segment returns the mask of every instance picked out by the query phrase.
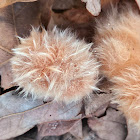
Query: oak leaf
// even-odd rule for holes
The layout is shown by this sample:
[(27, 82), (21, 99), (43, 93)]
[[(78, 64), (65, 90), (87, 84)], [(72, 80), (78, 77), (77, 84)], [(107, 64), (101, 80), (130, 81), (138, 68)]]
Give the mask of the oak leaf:
[(81, 115), (79, 115), (82, 105), (81, 103), (72, 103), (68, 105), (63, 104), (61, 103), (51, 102), (44, 104), (43, 105), (43, 101), (39, 100), (35, 100), (33, 101), (32, 99), (22, 98), (16, 95), (13, 95), (14, 92), (10, 92), (0, 96), (0, 139), (6, 139), (10, 138), (15, 137), (22, 134), (26, 132), (35, 126), (35, 125), (40, 124), (46, 122), (58, 121), (60, 120), (64, 121), (68, 121), (72, 119), (79, 120), (77, 119), (81, 119)]

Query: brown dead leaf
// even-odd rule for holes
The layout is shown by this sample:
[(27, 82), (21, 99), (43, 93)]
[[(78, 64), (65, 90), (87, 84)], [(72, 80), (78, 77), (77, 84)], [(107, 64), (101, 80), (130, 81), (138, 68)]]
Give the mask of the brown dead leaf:
[(111, 94), (92, 94), (91, 97), (85, 100), (85, 114), (88, 116), (95, 113), (96, 116), (98, 116), (104, 112), (108, 106), (110, 102), (111, 98), (112, 100), (113, 95)]
[(41, 22), (42, 24), (45, 28), (47, 30), (48, 25), (51, 18), (51, 14), (52, 10), (51, 11), (54, 0), (38, 0), (39, 4), (39, 7), (41, 16), (40, 19), (41, 17)]
[(7, 89), (12, 86), (14, 86), (13, 82), (12, 84), (13, 78), (12, 80), (11, 66), (9, 61), (8, 63), (6, 62), (10, 60), (8, 59), (8, 60), (3, 62), (7, 63), (1, 67), (0, 68), (0, 75), (2, 75), (2, 83), (1, 83), (3, 88), (4, 86), (5, 88), (6, 89)]
[(69, 132), (71, 134), (76, 138), (78, 139), (82, 139), (83, 137), (83, 135), (82, 128), (83, 130), (82, 125), (82, 121), (80, 120), (76, 122), (73, 126)]
[(1, 0), (0, 3), (0, 8), (2, 8), (17, 2), (32, 2), (37, 0)]
[(66, 11), (62, 13), (54, 13), (53, 11), (52, 16), (52, 17), (50, 22), (48, 26), (49, 29), (51, 29), (56, 25), (60, 28), (62, 29), (69, 28), (75, 33), (76, 31), (77, 36), (81, 39), (85, 38), (84, 39), (88, 42), (91, 42), (93, 37), (94, 31), (93, 27), (94, 23), (93, 17), (94, 18), (85, 8), (73, 8), (71, 9)]
[(93, 115), (98, 117), (102, 115), (110, 105), (111, 100), (113, 97), (114, 96), (109, 89), (109, 88), (112, 84), (105, 78), (103, 78), (98, 85), (98, 88), (102, 91), (95, 93), (91, 94), (90, 97), (90, 98), (85, 99), (84, 104), (85, 102), (85, 113), (88, 117), (91, 114), (95, 114)]
[(11, 78), (10, 63), (8, 63), (10, 59), (12, 56), (11, 49), (15, 47), (18, 43), (18, 41), (16, 37), (17, 35), (21, 37), (25, 37), (29, 35), (31, 29), (31, 25), (36, 27), (37, 26), (39, 25), (39, 21), (40, 19), (39, 15), (40, 15), (38, 8), (39, 8), (38, 2), (33, 2), (31, 3), (16, 3), (14, 4), (1, 9), (0, 10), (0, 56), (1, 54), (0, 63), (0, 73), (2, 78), (1, 81), (1, 86), (5, 89), (7, 89), (11, 87)]
[(77, 119), (79, 120), (62, 121), (48, 122), (38, 125), (38, 140), (39, 140), (46, 136), (58, 136), (66, 133), (71, 131), (72, 133), (78, 137), (83, 137), (81, 136), (82, 134), (82, 126), (81, 119)]
[(140, 140), (140, 133), (139, 133), (137, 128), (135, 128), (137, 127), (133, 125), (135, 124), (131, 124), (127, 123), (127, 128), (128, 134), (125, 140)]
[[(37, 137), (37, 126), (35, 126), (35, 127), (31, 129), (27, 132), (22, 135), (19, 136), (11, 139), (7, 139), (10, 140), (38, 140), (36, 139)], [(43, 139), (42, 138), (42, 140), (43, 140)]]
[(43, 102), (39, 100), (32, 101), (31, 99), (27, 99), (19, 97), (15, 95), (12, 95), (12, 92), (10, 92), (0, 96), (0, 139), (6, 139), (14, 137), (22, 134), (26, 132), (33, 127), (38, 124), (45, 123), (43, 122), (48, 122), (62, 120), (81, 119), (81, 115), (79, 115), (81, 108), (82, 104), (81, 103), (75, 104), (77, 103), (73, 103), (66, 105), (61, 103), (61, 104), (55, 103), (57, 102), (52, 102), (45, 104), (40, 104)]
[(106, 115), (100, 118), (93, 117), (88, 119), (88, 123), (89, 127), (93, 130), (100, 139), (113, 140), (123, 140), (125, 139), (127, 134), (126, 125), (125, 119), (120, 111), (116, 111), (115, 109), (110, 108), (106, 111)]
[(64, 0), (54, 0), (54, 3), (52, 9), (57, 10), (66, 10), (70, 9), (74, 7), (84, 7), (84, 4), (80, 1), (82, 0), (66, 0), (68, 1)]
[(0, 46), (0, 57), (1, 55), (0, 63), (0, 67), (6, 64), (9, 59), (13, 56), (11, 52), (7, 52), (10, 50), (3, 50), (4, 48)]
[(85, 8), (81, 8), (75, 9), (77, 8), (73, 8), (69, 10), (67, 10), (67, 11), (63, 13), (63, 17), (66, 21), (67, 20), (72, 23), (79, 24), (85, 23), (92, 22), (93, 18), (93, 17)]
[(101, 11), (101, 7), (100, 0), (81, 0), (81, 1), (86, 3), (86, 7), (87, 9), (92, 15), (97, 16), (98, 16)]
[(25, 2), (21, 3), (17, 3), (13, 4), (13, 12), (12, 12), (14, 24), (13, 23), (13, 27), (15, 30), (15, 35), (17, 35), (21, 37), (28, 37), (32, 28), (31, 26), (36, 27), (38, 27), (40, 24), (40, 16), (39, 3), (37, 2), (31, 2), (27, 3), (29, 2)]
[(40, 105), (43, 105), (43, 100), (38, 100), (34, 101), (31, 99), (26, 99), (21, 96), (14, 94), (14, 92), (9, 92), (7, 93), (6, 93), (0, 96), (0, 118), (5, 116), (17, 113), (26, 111), (27, 110), (31, 109)]

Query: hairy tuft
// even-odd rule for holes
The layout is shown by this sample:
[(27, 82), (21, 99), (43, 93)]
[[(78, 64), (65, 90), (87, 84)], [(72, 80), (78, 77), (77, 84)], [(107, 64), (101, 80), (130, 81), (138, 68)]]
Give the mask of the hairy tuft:
[(130, 5), (126, 5), (125, 9), (129, 9), (127, 10), (122, 10), (122, 12), (118, 12), (118, 8), (114, 8), (111, 13), (111, 14), (108, 15), (107, 20), (103, 23), (99, 23), (97, 26), (97, 30), (95, 38), (94, 37), (96, 47), (94, 51), (102, 65), (100, 70), (108, 79), (114, 83), (114, 86), (111, 88), (115, 94), (115, 97), (114, 102), (115, 102), (119, 104), (119, 108), (125, 115), (128, 121), (128, 122), (132, 122), (136, 124), (140, 129), (140, 16), (137, 12), (132, 10), (132, 8), (130, 8)]
[(13, 49), (15, 55), (11, 60), (14, 83), (15, 83), (21, 88), (23, 88), (22, 92), (26, 95), (31, 94), (35, 98), (42, 98), (46, 99), (48, 98), (52, 98), (57, 101), (63, 101), (67, 103), (74, 101), (75, 102), (80, 100), (84, 97), (89, 95), (92, 91), (97, 89), (96, 84), (98, 80), (98, 71), (99, 65), (93, 55), (89, 50), (92, 44), (88, 44), (83, 40), (78, 40), (77, 37), (68, 30), (61, 31), (55, 27), (52, 31), (46, 31), (44, 28), (41, 33), (36, 29), (32, 30), (30, 37), (24, 39), (20, 37), (21, 43), (17, 48)]

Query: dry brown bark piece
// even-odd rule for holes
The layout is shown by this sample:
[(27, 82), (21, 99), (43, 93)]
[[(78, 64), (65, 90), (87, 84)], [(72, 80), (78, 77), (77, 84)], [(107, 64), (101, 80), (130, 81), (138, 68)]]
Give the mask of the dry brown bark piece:
[(41, 104), (42, 102), (41, 100), (37, 100), (33, 101), (32, 99), (26, 99), (21, 97), (15, 96), (17, 95), (12, 95), (12, 92), (8, 93), (7, 93), (0, 96), (0, 138), (2, 139), (6, 139), (10, 138), (15, 137), (22, 134), (26, 132), (36, 125), (39, 124), (46, 122), (56, 121), (61, 120), (81, 119), (81, 115), (79, 115), (81, 108), (82, 104), (81, 103), (75, 104), (77, 103), (72, 103), (67, 105), (60, 103), (52, 102), (45, 104)]
[(115, 109), (110, 108), (106, 111), (106, 115), (100, 118), (94, 117), (88, 119), (88, 123), (89, 127), (93, 130), (100, 139), (113, 140), (124, 140), (126, 138), (127, 132), (125, 119), (120, 111), (116, 111)]

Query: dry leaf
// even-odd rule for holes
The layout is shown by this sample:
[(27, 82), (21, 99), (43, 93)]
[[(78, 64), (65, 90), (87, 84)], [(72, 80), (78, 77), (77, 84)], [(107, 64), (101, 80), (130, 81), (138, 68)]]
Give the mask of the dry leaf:
[(14, 137), (22, 134), (26, 132), (33, 127), (38, 124), (46, 122), (61, 120), (68, 120), (75, 119), (79, 119), (81, 118), (81, 114), (80, 116), (78, 115), (80, 112), (82, 104), (80, 103), (77, 104), (73, 103), (72, 103), (68, 105), (60, 104), (51, 102), (46, 104), (40, 105), (42, 102), (39, 100), (32, 101), (21, 97), (17, 97), (16, 95), (12, 95), (12, 92), (8, 93), (7, 93), (0, 96), (0, 138), (2, 139), (6, 139)]
[[(4, 86), (6, 90), (7, 89), (12, 86), (14, 86), (14, 84), (12, 82), (13, 79), (12, 78), (11, 67), (10, 62), (7, 63), (1, 67), (0, 68), (0, 75), (2, 75), (2, 83), (1, 84), (3, 88)], [(9, 61), (9, 59), (7, 61), (3, 61), (5, 62)]]
[(140, 138), (140, 133), (139, 133), (137, 128), (135, 128), (137, 127), (132, 124), (127, 123), (127, 128), (128, 134), (125, 140), (139, 140)]
[(82, 128), (83, 130), (82, 125), (82, 121), (80, 120), (76, 122), (73, 126), (69, 132), (71, 134), (76, 138), (78, 139), (82, 139), (83, 137), (83, 135)]
[(32, 2), (37, 0), (1, 0), (0, 3), (0, 8), (2, 8), (17, 2)]
[[(75, 0), (67, 0), (67, 2), (64, 1), (66, 0), (54, 0), (53, 9), (62, 10), (71, 9), (73, 6), (75, 2)], [(78, 0), (76, 0), (76, 1), (77, 1)]]
[(81, 119), (77, 119), (79, 120), (62, 121), (47, 122), (42, 124), (38, 125), (38, 140), (39, 140), (46, 136), (58, 136), (64, 134), (68, 132), (71, 132), (78, 137), (83, 137), (81, 136), (82, 132), (82, 126)]
[(21, 37), (25, 37), (29, 35), (31, 29), (31, 25), (36, 27), (39, 25), (40, 15), (39, 6), (38, 2), (34, 2), (30, 3), (16, 3), (7, 7), (0, 9), (0, 50), (0, 54), (2, 54), (0, 60), (0, 72), (2, 79), (1, 78), (2, 87), (5, 89), (7, 89), (11, 87), (11, 76), (9, 63), (8, 63), (10, 58), (12, 57), (11, 49), (17, 45), (18, 43), (18, 41), (16, 37), (17, 35)]
[[(0, 96), (0, 139), (6, 139), (17, 136), (24, 133), (29, 130), (36, 125), (38, 125), (39, 131), (39, 138), (50, 135), (60, 135), (68, 132), (78, 138), (82, 138), (82, 134), (81, 111), (82, 103), (76, 104), (75, 103), (68, 105), (60, 104), (51, 102), (44, 105), (42, 100), (38, 100), (32, 101), (32, 99), (26, 99), (16, 95), (12, 95), (12, 92), (9, 92)], [(2, 76), (2, 81), (3, 87), (8, 88), (10, 83), (10, 66), (8, 62), (12, 55), (11, 52), (11, 48), (15, 47), (18, 42), (14, 35), (18, 35), (24, 37), (29, 35), (31, 27), (30, 25), (37, 26), (40, 24), (40, 16), (42, 24), (45, 26), (46, 30), (51, 16), (51, 11), (52, 1), (40, 0), (38, 2), (28, 3), (17, 3), (0, 10), (0, 53), (1, 57), (0, 62), (0, 73)], [(125, 119), (123, 117), (121, 112), (116, 110), (114, 106), (109, 104), (113, 94), (109, 93), (108, 86), (102, 87), (107, 94), (101, 94), (99, 95), (95, 94), (91, 95), (91, 99), (85, 100), (85, 114), (88, 118), (91, 113), (93, 117), (88, 119), (88, 124), (92, 130), (87, 130), (86, 137), (84, 133), (84, 140), (89, 140), (94, 139), (99, 140), (103, 139), (112, 140), (121, 140), (125, 139), (127, 134), (126, 125)], [(71, 26), (73, 32), (77, 31), (79, 38), (85, 38), (89, 42), (91, 41), (94, 33), (93, 26), (93, 16), (85, 9), (80, 7), (76, 9), (75, 8), (69, 9), (75, 5), (77, 1), (70, 0), (66, 2), (57, 0), (55, 0), (55, 3), (53, 7), (55, 9), (61, 10), (70, 9), (60, 14), (53, 13), (53, 24), (56, 24), (63, 29)], [(82, 0), (87, 3), (87, 9), (94, 15), (98, 15), (101, 9), (99, 0)], [(128, 133), (127, 140), (135, 139), (134, 140), (140, 139), (138, 138), (140, 137), (135, 135), (135, 130), (131, 132), (131, 126), (128, 126)], [(56, 137), (56, 139), (60, 139), (67, 140), (65, 139), (77, 140), (71, 136), (71, 137), (66, 134), (62, 137)], [(103, 5), (103, 1), (108, 2), (110, 0), (103, 0), (101, 4)], [(140, 3), (137, 1), (138, 5)], [(58, 4), (62, 2), (59, 6)], [(50, 140), (50, 137), (47, 138)]]
[(62, 29), (69, 28), (75, 33), (76, 31), (76, 33), (78, 37), (78, 38), (82, 39), (84, 38), (87, 42), (91, 42), (93, 37), (94, 31), (93, 27), (94, 23), (93, 17), (94, 18), (85, 8), (81, 8), (81, 7), (79, 8), (73, 8), (62, 13), (54, 13), (53, 11), (52, 15), (51, 20), (48, 26), (51, 29), (56, 25), (60, 28)]
[(51, 11), (53, 3), (54, 0), (38, 0), (40, 8), (40, 12), (41, 16), (40, 19), (41, 17), (41, 21), (42, 25), (46, 28), (44, 29), (47, 29), (49, 22), (51, 18), (51, 14), (52, 10)]
[(90, 118), (88, 119), (88, 123), (89, 127), (93, 130), (100, 139), (113, 140), (123, 140), (125, 139), (127, 134), (126, 125), (125, 119), (120, 111), (116, 111), (115, 109), (110, 108), (106, 111), (106, 115), (100, 118), (95, 118), (97, 117)]
[(95, 113), (96, 115), (97, 116), (101, 114), (105, 111), (109, 104), (111, 99), (112, 99), (113, 95), (111, 94), (92, 94), (90, 97), (92, 98), (87, 98), (89, 99), (85, 100), (85, 114), (88, 116), (91, 114)]
[[(1, 55), (0, 62), (0, 66), (4, 66), (2, 65), (6, 64), (7, 60), (9, 60), (12, 56), (11, 52), (7, 52), (10, 50), (2, 50), (4, 49), (1, 45), (0, 48), (0, 57)], [(4, 64), (4, 62), (5, 62), (5, 63)]]
[(14, 23), (13, 27), (15, 30), (15, 35), (17, 35), (21, 37), (25, 37), (29, 36), (30, 32), (32, 28), (31, 26), (38, 27), (40, 24), (40, 16), (39, 3), (37, 2), (33, 2), (31, 3), (17, 3), (13, 4), (13, 12), (12, 12)]
[(87, 9), (92, 15), (97, 16), (98, 16), (101, 11), (101, 7), (100, 0), (81, 0), (81, 1), (86, 3), (86, 7)]
[(78, 24), (80, 24), (92, 22), (93, 18), (93, 16), (84, 8), (79, 8), (75, 9), (77, 8), (73, 8), (69, 10), (67, 10), (67, 11), (63, 13), (63, 18), (66, 20), (68, 20), (68, 22)]
[(65, 10), (70, 9), (74, 7), (84, 7), (84, 4), (80, 1), (82, 0), (66, 0), (68, 1), (64, 0), (54, 0), (54, 3), (52, 9), (57, 10)]
[(23, 112), (36, 107), (40, 105), (43, 105), (43, 100), (38, 100), (34, 101), (31, 99), (26, 99), (21, 96), (20, 96), (16, 94), (13, 93), (15, 92), (10, 92), (6, 93), (0, 96), (0, 118), (5, 116), (21, 112)]
[[(11, 50), (10, 49), (14, 47), (17, 43), (17, 39), (16, 41), (14, 34), (15, 36), (15, 30), (12, 26), (14, 23), (13, 19), (10, 13), (12, 13), (12, 8), (14, 8), (10, 6), (2, 9), (0, 9), (0, 18), (1, 16), (0, 21), (0, 52), (1, 56), (0, 61), (0, 72), (2, 79), (1, 83), (2, 87), (6, 88), (6, 89), (12, 86), (10, 83), (11, 83), (11, 77), (9, 71), (9, 66), (10, 68), (8, 61), (9, 63), (9, 60), (12, 56)], [(9, 78), (7, 77), (10, 76)]]
[(22, 135), (19, 136), (11, 139), (7, 139), (10, 140), (36, 140), (37, 136), (37, 126), (35, 126), (35, 127), (31, 129), (27, 132)]

